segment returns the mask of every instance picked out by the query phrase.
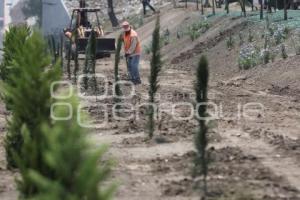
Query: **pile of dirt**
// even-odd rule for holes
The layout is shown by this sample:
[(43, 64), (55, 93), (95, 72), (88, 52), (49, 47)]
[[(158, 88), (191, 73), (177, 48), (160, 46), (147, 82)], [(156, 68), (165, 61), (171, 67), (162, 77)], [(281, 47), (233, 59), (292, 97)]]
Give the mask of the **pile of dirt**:
[(258, 66), (246, 72), (247, 75), (251, 77), (255, 84), (259, 85), (264, 88), (272, 94), (283, 96), (288, 96), (295, 97), (300, 102), (300, 70), (299, 66), (300, 60), (300, 56), (293, 56), (283, 60), (283, 59), (275, 61), (274, 63), (270, 63), (264, 66)]
[[(209, 163), (208, 188), (208, 197), (213, 199), (223, 197), (233, 197), (241, 192), (246, 193), (249, 191), (255, 191), (259, 194), (263, 190), (268, 191), (268, 195), (262, 195), (264, 196), (257, 195), (255, 199), (283, 200), (288, 198), (295, 199), (297, 198), (297, 190), (292, 187), (287, 186), (284, 179), (275, 175), (269, 170), (259, 163), (259, 159), (255, 156), (243, 154), (239, 148), (226, 147), (216, 150), (210, 149), (209, 153), (212, 162)], [(195, 160), (195, 152), (190, 152), (181, 156), (175, 155), (169, 158), (159, 159), (154, 160), (152, 164), (153, 164), (156, 173), (175, 173), (178, 171), (184, 171), (185, 176), (170, 180), (163, 184), (163, 195), (168, 196), (178, 196), (178, 195), (190, 197), (198, 195), (201, 190), (202, 184), (201, 177), (192, 175), (194, 165), (190, 164)]]
[(205, 51), (212, 48), (222, 41), (224, 41), (228, 36), (234, 32), (238, 32), (240, 31), (247, 26), (247, 21), (243, 20), (244, 19), (240, 19), (235, 21), (231, 21), (230, 26), (225, 29), (225, 30), (217, 32), (210, 33), (210, 37), (203, 40), (202, 38), (194, 44), (197, 44), (192, 47), (192, 48), (180, 53), (180, 54), (171, 60), (171, 64), (177, 64), (186, 60), (188, 60), (198, 55), (199, 55)]

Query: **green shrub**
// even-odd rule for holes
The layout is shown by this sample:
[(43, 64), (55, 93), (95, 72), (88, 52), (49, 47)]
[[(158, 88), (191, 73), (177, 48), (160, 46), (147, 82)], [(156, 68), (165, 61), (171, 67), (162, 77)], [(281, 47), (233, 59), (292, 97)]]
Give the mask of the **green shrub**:
[(122, 45), (123, 39), (121, 34), (118, 38), (117, 43), (117, 47), (115, 57), (114, 69), (114, 73), (115, 89), (114, 87), (115, 92), (113, 93), (117, 96), (114, 96), (114, 102), (116, 103), (120, 102), (120, 101), (119, 97), (123, 94), (122, 93), (119, 83), (118, 85), (119, 77), (119, 70), (120, 56)]
[(196, 101), (197, 105), (196, 106), (197, 118), (199, 125), (199, 127), (196, 133), (195, 142), (196, 147), (197, 151), (197, 156), (195, 162), (197, 172), (199, 167), (200, 171), (203, 176), (203, 181), (204, 185), (203, 190), (205, 196), (207, 193), (207, 185), (206, 181), (208, 170), (208, 166), (207, 143), (208, 145), (207, 135), (208, 129), (206, 117), (207, 117), (207, 106), (206, 104), (208, 100), (208, 87), (209, 75), (208, 62), (206, 57), (202, 56), (197, 67), (196, 78), (195, 93), (196, 91)]
[(205, 20), (203, 21), (197, 22), (192, 24), (189, 26), (188, 26), (187, 30), (187, 34), (188, 34), (192, 41), (196, 40), (197, 38), (201, 36), (201, 34), (206, 32), (209, 28), (210, 26), (207, 20)]
[[(153, 33), (152, 46), (152, 55), (150, 72), (149, 83), (150, 86), (149, 91), (149, 101), (150, 105), (155, 103), (155, 99), (156, 93), (159, 87), (159, 80), (158, 78), (161, 71), (162, 65), (160, 50), (161, 47), (160, 42), (160, 19), (158, 15), (155, 28)], [(156, 112), (154, 107), (153, 106), (149, 106), (148, 111), (148, 113), (147, 111), (149, 117), (148, 122), (148, 128), (149, 138), (152, 138), (154, 133), (155, 127), (155, 122), (154, 118), (155, 112)]]
[(108, 160), (104, 160), (103, 156), (106, 151), (107, 147), (103, 146), (96, 150), (92, 149), (86, 138), (86, 130), (79, 125), (77, 119), (82, 117), (82, 113), (78, 113), (78, 100), (74, 97), (63, 102), (72, 106), (70, 111), (68, 107), (62, 106), (55, 107), (54, 112), (55, 117), (63, 118), (69, 115), (71, 110), (73, 114), (70, 119), (54, 121), (51, 126), (47, 123), (42, 126), (41, 135), (44, 145), (42, 148), (35, 146), (31, 146), (37, 142), (34, 138), (30, 137), (31, 133), (24, 128), (25, 141), (24, 146), (24, 154), (35, 160), (33, 156), (35, 151), (41, 151), (42, 157), (40, 161), (49, 169), (50, 175), (39, 169), (22, 167), (21, 174), (23, 184), (29, 183), (34, 185), (37, 189), (36, 193), (27, 199), (33, 200), (106, 200), (110, 199), (115, 189), (115, 185), (104, 183), (110, 175), (112, 162)]
[[(10, 26), (8, 30), (5, 34), (4, 36), (3, 47), (3, 59), (1, 64), (0, 65), (0, 77), (3, 82), (4, 83), (13, 87), (17, 84), (10, 78), (15, 75), (20, 73), (18, 69), (18, 68), (13, 67), (13, 61), (15, 57), (15, 52), (19, 50), (24, 44), (26, 40), (30, 34), (30, 29), (28, 26), (24, 25), (19, 25), (21, 26)], [(7, 110), (11, 110), (12, 105), (12, 101), (11, 98), (6, 95), (1, 90), (1, 97), (5, 104)], [(14, 167), (13, 163), (9, 160), (9, 167)]]
[(249, 29), (248, 40), (249, 44), (250, 43), (254, 41), (254, 36), (251, 30), (252, 29)]
[(83, 72), (84, 76), (83, 81), (84, 89), (87, 90), (89, 85), (89, 77), (93, 77), (91, 81), (92, 81), (92, 85), (94, 89), (95, 92), (97, 88), (96, 76), (95, 78), (96, 58), (96, 35), (95, 31), (92, 30), (90, 35), (86, 49), (85, 66), (84, 64)]
[(235, 43), (231, 32), (229, 36), (226, 40), (226, 45), (228, 49), (232, 49), (233, 48)]
[(162, 34), (160, 40), (162, 41), (160, 41), (162, 46), (165, 46), (169, 44), (170, 42), (170, 32), (168, 28), (167, 29), (163, 31), (165, 32)]
[(285, 25), (281, 25), (277, 24), (279, 25), (275, 26), (273, 36), (274, 39), (276, 44), (277, 45), (281, 44), (287, 37), (289, 30)]
[(241, 47), (244, 43), (243, 33), (241, 30), (239, 33), (239, 44)]
[(10, 26), (7, 32), (5, 32), (3, 44), (3, 58), (2, 62), (0, 66), (0, 77), (5, 83), (12, 84), (14, 85), (11, 80), (10, 76), (13, 76), (13, 74), (19, 74), (18, 69), (12, 67), (12, 61), (14, 60), (16, 53), (24, 44), (26, 40), (30, 34), (30, 29), (28, 26), (24, 25), (19, 25), (21, 26)]
[[(47, 52), (47, 47), (40, 33), (34, 32), (24, 43), (18, 50), (14, 52), (14, 58), (12, 66), (18, 73), (12, 73), (10, 77), (15, 85), (8, 84), (4, 84), (5, 98), (11, 99), (11, 111), (12, 115), (8, 122), (8, 132), (5, 139), (6, 156), (8, 163), (8, 167), (16, 167), (16, 163), (13, 154), (26, 160), (26, 156), (22, 157), (21, 152), (23, 141), (21, 133), (21, 129), (23, 125), (26, 125), (32, 135), (30, 136), (39, 138), (39, 126), (43, 120), (43, 122), (48, 120), (50, 115), (51, 99), (50, 88), (53, 81), (59, 80), (60, 76), (60, 68), (58, 63), (51, 67), (51, 58)], [(32, 165), (31, 160), (27, 160), (28, 166)], [(39, 165), (38, 163), (39, 159), (37, 159), (35, 165)], [(24, 191), (25, 194), (30, 191)]]
[(241, 48), (238, 60), (240, 70), (241, 69), (248, 69), (253, 67), (257, 65), (259, 60), (259, 55), (258, 51), (254, 45), (250, 44), (246, 45), (245, 45)]
[(260, 54), (262, 61), (262, 63), (265, 64), (269, 63), (269, 62), (271, 58), (270, 44), (269, 37), (268, 35), (265, 35), (264, 47), (261, 51), (261, 56)]
[(281, 44), (280, 49), (281, 47), (281, 56), (283, 59), (287, 59), (288, 57), (288, 56), (285, 44)]

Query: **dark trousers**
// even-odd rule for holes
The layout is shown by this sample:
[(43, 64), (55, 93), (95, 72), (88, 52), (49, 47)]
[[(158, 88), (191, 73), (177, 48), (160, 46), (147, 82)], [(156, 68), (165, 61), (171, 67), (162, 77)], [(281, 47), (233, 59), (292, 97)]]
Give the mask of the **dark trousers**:
[(143, 3), (143, 7), (144, 15), (146, 15), (146, 9), (147, 5), (154, 13), (155, 11), (155, 10), (153, 6), (148, 2), (146, 1), (141, 2)]
[(127, 60), (127, 67), (130, 78), (132, 82), (132, 83), (136, 85), (141, 84), (140, 74), (139, 73), (139, 69), (140, 55), (135, 55), (127, 57), (126, 62)]

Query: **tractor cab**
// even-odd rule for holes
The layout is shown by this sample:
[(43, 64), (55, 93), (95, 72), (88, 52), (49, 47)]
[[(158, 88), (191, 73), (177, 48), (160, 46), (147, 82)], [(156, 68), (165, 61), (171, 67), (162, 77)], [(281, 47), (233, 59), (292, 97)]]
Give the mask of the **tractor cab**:
[(68, 29), (65, 30), (71, 32), (71, 36), (65, 36), (72, 38), (73, 43), (75, 43), (77, 50), (77, 54), (85, 54), (90, 34), (93, 30), (96, 34), (96, 50), (97, 58), (109, 57), (111, 53), (114, 53), (115, 49), (115, 38), (104, 38), (105, 34), (103, 28), (100, 23), (99, 16), (100, 9), (90, 8), (76, 8), (78, 9), (73, 9), (72, 14), (71, 21)]

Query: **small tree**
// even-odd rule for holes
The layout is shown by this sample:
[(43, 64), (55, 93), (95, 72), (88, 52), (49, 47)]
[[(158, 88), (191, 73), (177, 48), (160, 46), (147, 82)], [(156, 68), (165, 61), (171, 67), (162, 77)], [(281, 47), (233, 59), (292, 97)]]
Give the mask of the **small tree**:
[(107, 0), (108, 6), (108, 13), (111, 23), (113, 27), (117, 27), (119, 24), (119, 23), (114, 11), (113, 0)]
[(110, 175), (111, 169), (111, 161), (104, 161), (103, 156), (107, 148), (106, 146), (102, 146), (95, 151), (87, 141), (86, 136), (86, 130), (79, 125), (78, 120), (83, 114), (78, 112), (78, 100), (74, 97), (60, 103), (65, 103), (71, 106), (71, 110), (67, 107), (55, 107), (53, 112), (55, 117), (63, 119), (71, 113), (73, 113), (70, 119), (53, 121), (52, 125), (45, 123), (41, 129), (41, 138), (44, 145), (38, 147), (36, 140), (29, 135), (33, 135), (25, 127), (23, 131), (25, 140), (23, 152), (28, 158), (35, 159), (35, 151), (41, 151), (42, 158), (39, 162), (43, 163), (48, 169), (50, 173), (46, 173), (44, 169), (21, 167), (21, 182), (24, 184), (31, 184), (37, 189), (36, 193), (30, 196), (26, 199), (35, 200), (106, 200), (110, 199), (115, 189), (114, 185), (104, 183)]
[(77, 74), (79, 70), (79, 64), (78, 55), (79, 57), (78, 50), (78, 40), (79, 38), (78, 33), (79, 32), (75, 31), (75, 42), (76, 46), (75, 44), (74, 60), (74, 66), (75, 64), (73, 73), (74, 77), (74, 82), (77, 83)]
[(216, 4), (215, 0), (212, 0), (212, 14), (215, 15), (216, 13), (215, 8), (215, 4)]
[(12, 61), (13, 61), (16, 54), (14, 53), (17, 51), (23, 46), (27, 38), (30, 34), (30, 29), (28, 26), (24, 25), (19, 25), (21, 26), (10, 26), (7, 32), (5, 32), (3, 44), (3, 57), (2, 62), (0, 66), (0, 77), (5, 83), (13, 81), (8, 77), (11, 76), (15, 71), (16, 70), (11, 67), (12, 65)]
[(114, 76), (115, 86), (114, 91), (115, 89), (115, 95), (118, 96), (114, 98), (116, 103), (120, 101), (117, 100), (119, 100), (118, 98), (122, 95), (122, 91), (121, 91), (119, 83), (118, 85), (119, 77), (119, 70), (120, 56), (122, 45), (123, 40), (122, 35), (122, 33), (118, 38), (117, 43), (117, 47), (115, 56), (114, 71)]
[(241, 10), (244, 15), (245, 18), (246, 16), (246, 0), (239, 0), (240, 6), (241, 6)]
[(264, 17), (264, 13), (263, 11), (264, 9), (263, 0), (259, 0), (260, 6), (260, 19), (261, 21)]
[[(12, 103), (11, 110), (12, 115), (8, 122), (8, 132), (5, 139), (5, 144), (8, 167), (16, 167), (16, 157), (20, 158), (24, 162), (26, 167), (37, 168), (44, 168), (40, 162), (41, 156), (39, 151), (35, 152), (37, 160), (32, 160), (25, 155), (22, 156), (21, 152), (23, 141), (21, 130), (24, 125), (30, 130), (31, 136), (37, 140), (39, 140), (40, 134), (39, 126), (43, 120), (43, 122), (49, 121), (51, 103), (51, 95), (50, 90), (52, 82), (60, 79), (60, 69), (59, 62), (51, 67), (51, 58), (47, 51), (47, 46), (39, 33), (34, 32), (25, 42), (19, 50), (15, 52), (14, 59), (12, 67), (18, 70), (19, 74), (12, 74), (11, 79), (14, 81), (15, 85), (4, 84), (4, 88), (6, 97), (11, 99)], [(30, 187), (28, 188), (24, 188), (23, 193), (28, 195), (35, 189)], [(41, 142), (36, 145), (43, 145)]]
[(199, 128), (197, 131), (195, 141), (196, 148), (198, 153), (196, 159), (196, 167), (200, 167), (201, 168), (201, 172), (203, 175), (203, 181), (204, 185), (203, 190), (205, 197), (207, 193), (207, 182), (206, 182), (208, 167), (207, 145), (208, 141), (207, 140), (207, 136), (208, 128), (206, 120), (207, 114), (207, 107), (206, 102), (207, 104), (208, 83), (209, 77), (208, 62), (206, 57), (202, 56), (199, 63), (196, 74), (196, 83), (195, 87), (196, 93), (196, 100), (197, 104), (196, 107), (197, 115), (197, 119), (199, 124)]
[(229, 13), (229, 0), (225, 0), (225, 9), (227, 13), (228, 15)]
[(72, 50), (72, 39), (68, 39), (67, 41), (68, 41), (67, 56), (67, 69), (68, 79), (71, 80), (71, 66)]
[(96, 61), (96, 35), (95, 31), (92, 30), (88, 41), (88, 44), (86, 48), (86, 54), (85, 63), (83, 71), (83, 73), (85, 76), (83, 80), (84, 84), (84, 87), (87, 91), (88, 87), (89, 75), (92, 75), (94, 80), (93, 81), (95, 91), (97, 86), (95, 75)]
[(288, 20), (288, 16), (287, 7), (287, 0), (283, 0), (284, 6), (284, 20)]
[(59, 52), (60, 57), (60, 61), (62, 72), (64, 69), (64, 53), (63, 55), (64, 49), (64, 35), (62, 34), (60, 34), (60, 49), (59, 50), (60, 54)]
[[(3, 59), (1, 64), (0, 65), (0, 77), (1, 79), (4, 83), (13, 87), (16, 85), (12, 79), (11, 77), (17, 74), (18, 76), (19, 72), (19, 69), (14, 67), (13, 66), (13, 62), (15, 58), (16, 53), (15, 52), (19, 50), (24, 44), (26, 40), (30, 34), (30, 29), (28, 26), (24, 25), (19, 25), (21, 26), (10, 26), (8, 30), (5, 34), (3, 44), (4, 48), (3, 49)], [(5, 104), (7, 109), (10, 110), (11, 108), (12, 101), (9, 97), (4, 94), (1, 95), (1, 96)], [(11, 164), (13, 163), (9, 163), (9, 165)]]
[(159, 88), (159, 81), (158, 77), (160, 72), (161, 72), (162, 64), (160, 50), (160, 18), (161, 17), (157, 16), (156, 24), (152, 37), (152, 54), (151, 65), (149, 81), (150, 88), (149, 89), (149, 103), (151, 104), (148, 109), (148, 114), (149, 118), (148, 123), (148, 128), (149, 138), (152, 138), (154, 133), (155, 127), (155, 123), (154, 119), (155, 109), (153, 105), (155, 104), (155, 99), (156, 93)]

